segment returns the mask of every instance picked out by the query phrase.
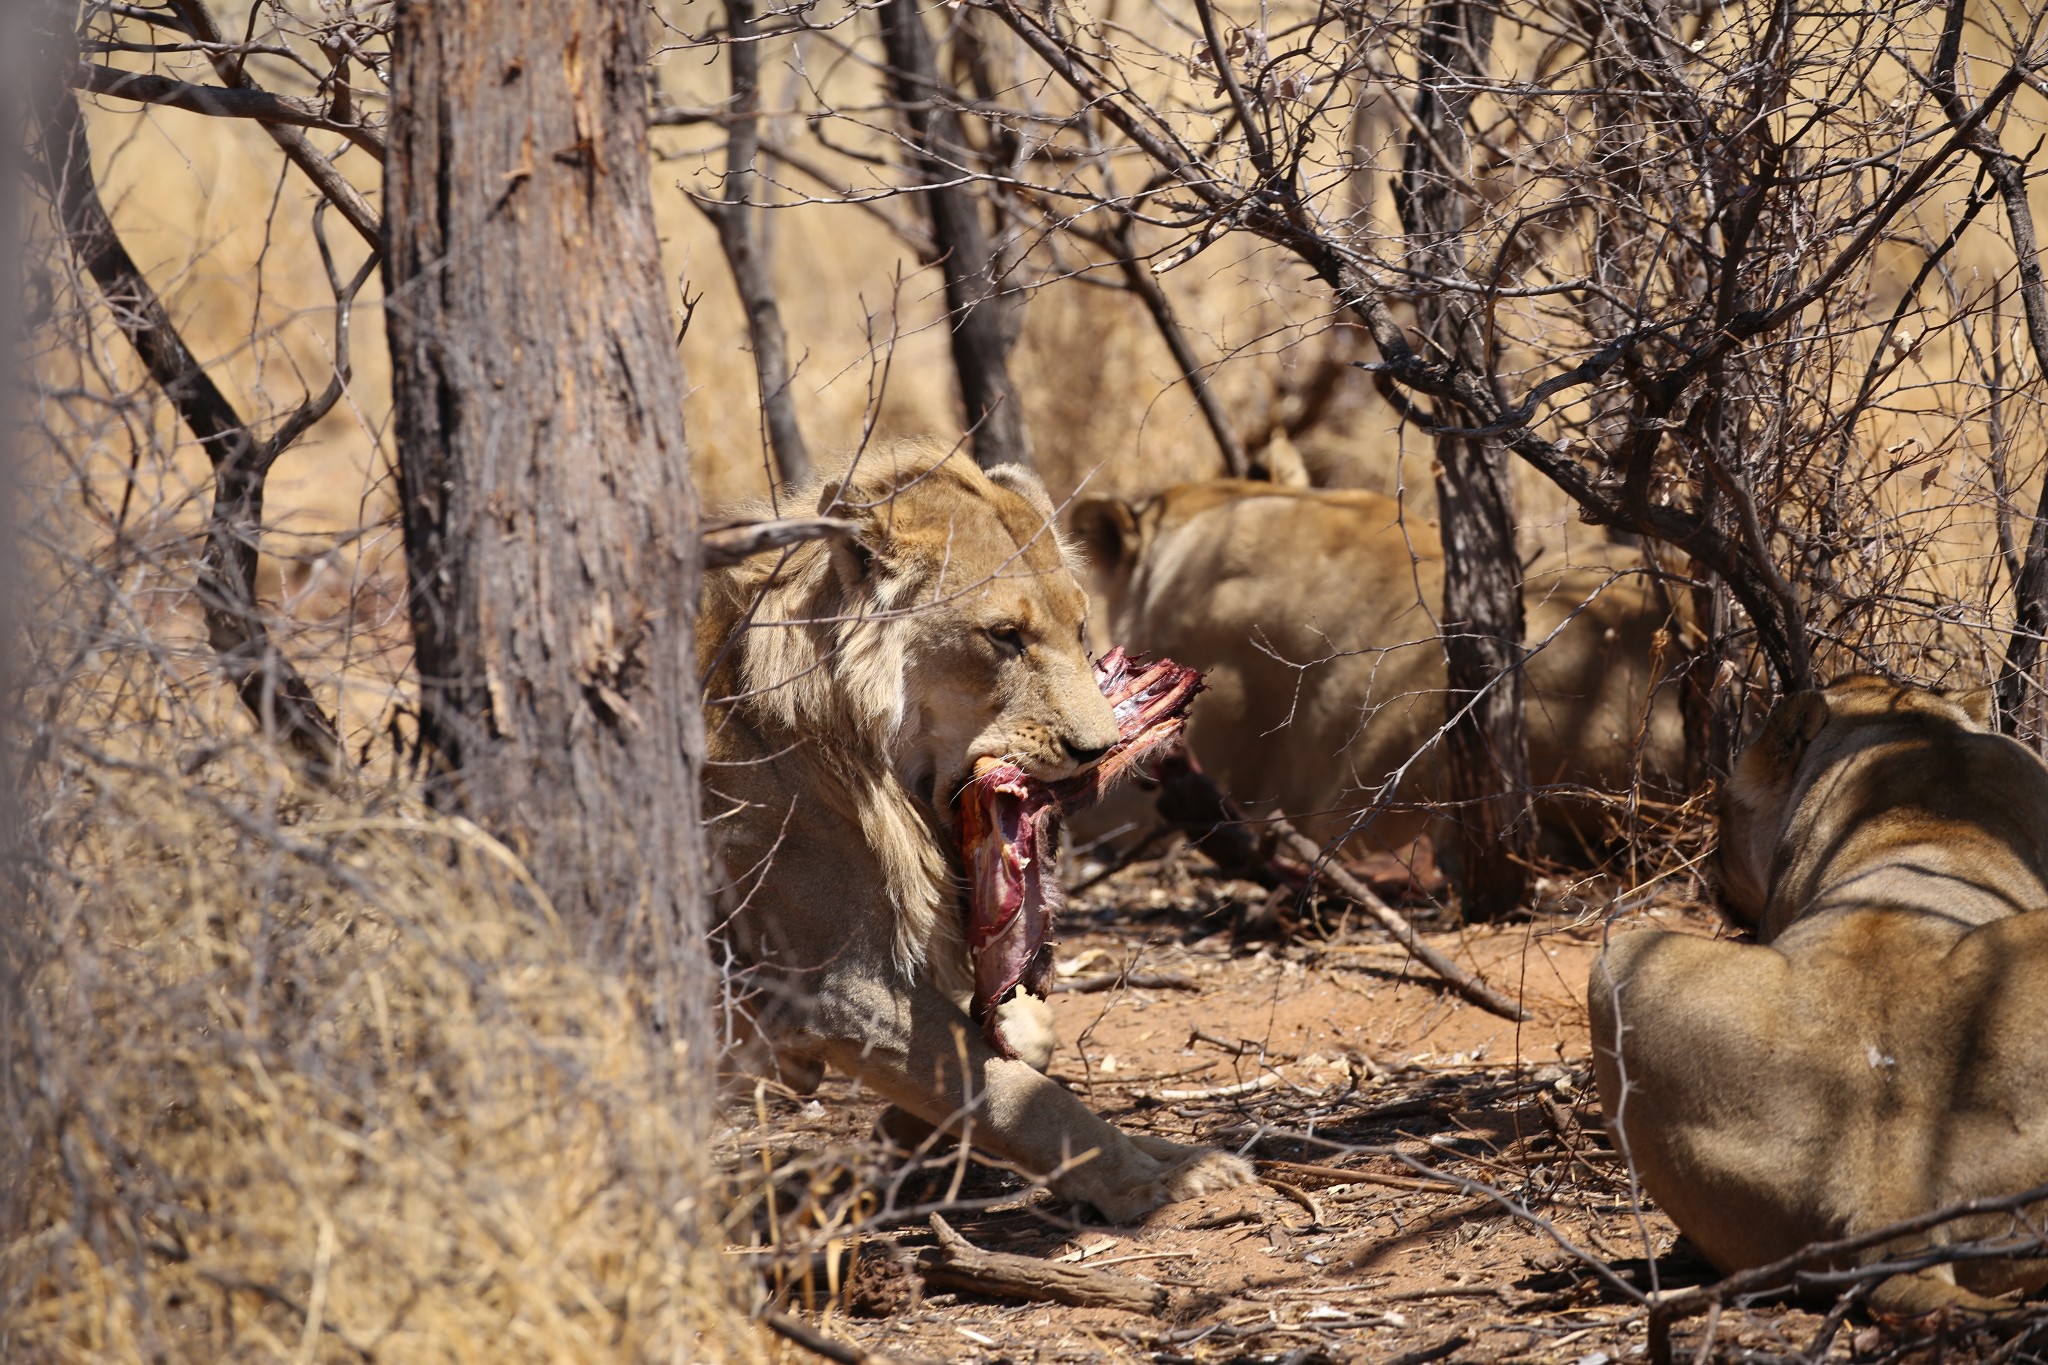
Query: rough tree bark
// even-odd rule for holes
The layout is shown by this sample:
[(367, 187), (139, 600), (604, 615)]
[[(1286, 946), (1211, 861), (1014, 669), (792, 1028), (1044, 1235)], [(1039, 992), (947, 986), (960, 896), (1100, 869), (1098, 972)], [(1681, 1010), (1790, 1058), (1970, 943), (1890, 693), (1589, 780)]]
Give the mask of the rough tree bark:
[(701, 932), (703, 858), (698, 814), (703, 738), (692, 642), (698, 583), (697, 511), (688, 471), (672, 325), (653, 283), (662, 277), (649, 190), (645, 12), (635, 0), (533, 0), (520, 4), (402, 3), (393, 40), (393, 98), (386, 179), (388, 321), (403, 518), (419, 679), (419, 736), (437, 802), (471, 817), (516, 850), (559, 912), (601, 951), (650, 954), (663, 1023), (697, 1042), (708, 1000)]
[(915, 0), (886, 0), (879, 10), (893, 98), (899, 102), (913, 152), (913, 161), (942, 274), (951, 322), (951, 345), (976, 461), (985, 468), (1004, 463), (1031, 464), (1031, 448), (1018, 397), (1007, 370), (1007, 358), (1016, 338), (1015, 305), (1000, 294), (998, 257), (981, 217), (978, 197), (962, 183), (972, 156), (958, 119), (947, 102), (938, 74), (934, 45)]
[[(1435, 480), (1444, 550), (1444, 599), (1441, 626), (1448, 671), (1446, 756), (1453, 813), (1460, 831), (1458, 863), (1463, 911), (1468, 919), (1495, 919), (1523, 901), (1535, 830), (1527, 809), (1530, 779), (1523, 713), (1522, 610), (1508, 450), (1498, 439), (1438, 437)], [(1463, 276), (1466, 209), (1455, 186), (1471, 180), (1465, 121), (1492, 36), (1493, 10), (1464, 0), (1436, 0), (1424, 19), (1414, 135), (1405, 153), (1399, 208), (1420, 268), (1441, 276)], [(1491, 373), (1488, 343), (1470, 295), (1448, 292), (1417, 306), (1430, 348), (1473, 373)], [(1443, 155), (1462, 164), (1440, 165)]]

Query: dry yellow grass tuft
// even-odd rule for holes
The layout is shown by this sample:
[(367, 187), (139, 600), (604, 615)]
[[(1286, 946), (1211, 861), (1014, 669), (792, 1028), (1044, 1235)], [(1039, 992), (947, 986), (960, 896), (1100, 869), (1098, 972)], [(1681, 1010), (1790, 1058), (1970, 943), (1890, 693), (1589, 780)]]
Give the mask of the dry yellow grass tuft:
[(19, 1160), (17, 1236), (0, 1254), (0, 1357), (14, 1360), (587, 1361), (754, 1359), (761, 1350), (733, 1310), (716, 1240), (698, 1239), (706, 1098), (648, 1028), (627, 976), (595, 967), (549, 911), (509, 853), (470, 825), (399, 806), (279, 801), (264, 781), (183, 778), (172, 767), (105, 758), (75, 743), (46, 760), (46, 777), (64, 793), (30, 918), (13, 945), (26, 1009), (12, 1010), (13, 1086), (0, 1125)]

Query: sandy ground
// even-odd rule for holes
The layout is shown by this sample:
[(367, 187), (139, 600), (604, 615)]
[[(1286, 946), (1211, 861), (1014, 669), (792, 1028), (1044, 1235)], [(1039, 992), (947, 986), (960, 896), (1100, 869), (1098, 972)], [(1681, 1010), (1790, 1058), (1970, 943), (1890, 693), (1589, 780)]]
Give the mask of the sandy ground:
[[(1283, 943), (1234, 943), (1229, 926), (1242, 885), (1215, 882), (1189, 857), (1132, 868), (1079, 896), (1063, 923), (1061, 969), (1073, 983), (1125, 972), (1173, 982), (1165, 988), (1062, 992), (1054, 998), (1063, 1044), (1053, 1074), (1126, 1129), (1228, 1147), (1256, 1159), (1266, 1183), (1161, 1208), (1138, 1226), (1107, 1226), (1010, 1174), (938, 1152), (910, 1168), (868, 1145), (875, 1101), (836, 1077), (809, 1099), (762, 1091), (735, 1109), (725, 1144), (743, 1169), (783, 1168), (774, 1219), (787, 1249), (772, 1280), (792, 1314), (868, 1359), (978, 1361), (1316, 1362), (1528, 1361), (1618, 1365), (1648, 1356), (1641, 1294), (1716, 1279), (1662, 1215), (1642, 1204), (1601, 1129), (1590, 1071), (1584, 990), (1603, 930), (1600, 895), (1530, 921), (1430, 936), (1459, 960), (1524, 1001), (1531, 1017), (1520, 1024), (1486, 1014), (1422, 977), (1374, 926), (1337, 921)], [(1157, 1314), (1006, 1301), (927, 1287), (904, 1263), (935, 1242), (933, 1208), (976, 1247), (1107, 1270), (1166, 1287), (1167, 1307)], [(1875, 1349), (1867, 1326), (1837, 1331), (1814, 1310), (1766, 1302), (1675, 1327), (1673, 1359), (1817, 1360)], [(1705, 911), (1675, 900), (1619, 917), (1614, 933), (1647, 920), (1713, 933)], [(733, 1242), (764, 1241), (769, 1215), (758, 1206)]]

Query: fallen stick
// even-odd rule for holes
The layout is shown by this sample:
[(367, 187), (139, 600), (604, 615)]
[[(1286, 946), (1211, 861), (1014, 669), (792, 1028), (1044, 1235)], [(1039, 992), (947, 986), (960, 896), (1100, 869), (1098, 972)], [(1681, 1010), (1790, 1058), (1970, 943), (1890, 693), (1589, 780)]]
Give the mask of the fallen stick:
[(913, 1365), (909, 1360), (869, 1350), (856, 1344), (840, 1341), (826, 1336), (797, 1319), (781, 1313), (769, 1312), (763, 1315), (762, 1322), (774, 1333), (810, 1352), (840, 1365)]
[(1293, 1185), (1275, 1178), (1269, 1174), (1261, 1173), (1262, 1182), (1306, 1210), (1310, 1216), (1310, 1223), (1302, 1228), (1294, 1228), (1282, 1222), (1282, 1226), (1295, 1233), (1315, 1230), (1325, 1224), (1322, 1208), (1310, 1193)]
[(1283, 849), (1308, 864), (1314, 875), (1320, 876), (1373, 917), (1408, 951), (1460, 995), (1492, 1014), (1518, 1023), (1528, 1018), (1526, 1011), (1422, 939), (1407, 920), (1336, 861), (1324, 857), (1324, 850), (1283, 819), (1277, 818), (1270, 823)]
[(1255, 1094), (1276, 1087), (1282, 1083), (1281, 1075), (1269, 1071), (1249, 1081), (1193, 1090), (1168, 1089), (1159, 1091), (1157, 1097), (1166, 1101), (1187, 1101), (1232, 1098)]
[(1201, 990), (1201, 984), (1192, 978), (1176, 973), (1113, 973), (1056, 980), (1053, 987), (1054, 993), (1098, 993), (1122, 987), (1140, 989)]
[(1491, 1013), (1519, 1023), (1528, 1017), (1525, 1011), (1421, 939), (1410, 923), (1349, 869), (1281, 817), (1264, 822), (1277, 851), (1305, 865), (1298, 869), (1263, 855), (1249, 831), (1244, 814), (1182, 747), (1159, 759), (1159, 812), (1168, 822), (1188, 831), (1195, 845), (1222, 868), (1267, 884), (1304, 888), (1319, 877), (1370, 914), (1406, 949), (1456, 992)]
[(914, 1264), (927, 1283), (946, 1288), (1027, 1301), (1051, 1301), (1078, 1307), (1109, 1307), (1140, 1314), (1157, 1314), (1165, 1308), (1168, 1296), (1164, 1286), (1076, 1264), (1063, 1264), (1015, 1254), (988, 1252), (975, 1247), (935, 1213), (929, 1223), (940, 1245), (919, 1251)]
[(1390, 1175), (1330, 1166), (1271, 1159), (1261, 1159), (1254, 1162), (1255, 1168), (1263, 1175), (1287, 1176), (1295, 1180), (1319, 1180), (1331, 1185), (1361, 1183), (1400, 1190), (1451, 1193), (1461, 1192), (1461, 1187), (1456, 1183)]

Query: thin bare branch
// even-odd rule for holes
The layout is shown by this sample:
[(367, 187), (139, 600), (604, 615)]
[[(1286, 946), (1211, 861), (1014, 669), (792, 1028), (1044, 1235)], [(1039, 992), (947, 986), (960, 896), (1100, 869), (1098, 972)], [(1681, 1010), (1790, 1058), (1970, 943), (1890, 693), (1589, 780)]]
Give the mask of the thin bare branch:
[(59, 91), (39, 102), (42, 152), (37, 168), (55, 203), (70, 246), (98, 284), (116, 322), (206, 454), (215, 474), (215, 489), (198, 587), (211, 645), (241, 699), (267, 733), (274, 729), (316, 780), (333, 780), (343, 760), (337, 729), (304, 678), (278, 650), (265, 625), (255, 593), (265, 474), (282, 444), (262, 445), (186, 344), (165, 307), (124, 246), (100, 200), (94, 180), (86, 129), (73, 95)]
[(340, 134), (381, 161), (386, 152), (381, 134), (360, 124), (338, 121), (308, 102), (251, 88), (226, 89), (181, 81), (151, 73), (125, 71), (95, 63), (82, 62), (74, 69), (73, 84), (79, 90), (217, 117), (250, 119), (266, 124), (291, 126)]
[[(382, 220), (362, 194), (298, 128), (267, 121), (262, 126), (293, 163), (345, 217), (374, 252), (383, 250)], [(193, 33), (207, 43), (225, 47), (225, 37), (203, 0), (171, 0)], [(234, 91), (262, 93), (240, 60), (219, 49), (209, 51), (215, 69), (225, 85)]]

